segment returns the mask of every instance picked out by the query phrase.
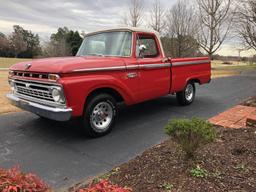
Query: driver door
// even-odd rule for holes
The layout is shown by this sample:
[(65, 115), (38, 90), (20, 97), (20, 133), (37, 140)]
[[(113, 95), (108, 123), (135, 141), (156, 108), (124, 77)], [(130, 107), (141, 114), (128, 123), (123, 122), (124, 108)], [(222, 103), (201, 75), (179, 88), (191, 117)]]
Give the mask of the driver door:
[[(137, 63), (139, 66), (140, 71), (139, 86), (141, 100), (146, 100), (153, 99), (158, 97), (163, 96), (168, 94), (170, 89), (170, 72), (171, 72), (169, 63), (163, 62), (163, 54), (160, 50), (160, 44), (154, 34), (142, 33), (137, 33), (136, 52)], [(143, 56), (141, 56), (139, 48), (142, 44), (147, 48), (144, 52)]]

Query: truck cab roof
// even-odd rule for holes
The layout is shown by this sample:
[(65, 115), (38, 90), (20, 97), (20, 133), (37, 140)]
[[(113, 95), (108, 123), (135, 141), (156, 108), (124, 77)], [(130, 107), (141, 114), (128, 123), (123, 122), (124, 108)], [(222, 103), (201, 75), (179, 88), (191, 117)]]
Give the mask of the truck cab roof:
[(156, 31), (151, 29), (140, 28), (136, 27), (121, 27), (117, 28), (108, 28), (103, 30), (95, 31), (87, 34), (85, 35), (90, 35), (103, 32), (119, 31), (125, 31), (138, 32), (153, 33), (157, 35), (158, 37), (159, 35), (160, 34)]

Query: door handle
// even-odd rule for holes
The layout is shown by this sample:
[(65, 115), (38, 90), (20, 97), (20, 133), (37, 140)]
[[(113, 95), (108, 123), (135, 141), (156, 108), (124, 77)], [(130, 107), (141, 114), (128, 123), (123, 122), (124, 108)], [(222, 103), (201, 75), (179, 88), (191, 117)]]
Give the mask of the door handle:
[(128, 73), (127, 76), (129, 78), (135, 78), (139, 75), (138, 74), (134, 72), (132, 73)]

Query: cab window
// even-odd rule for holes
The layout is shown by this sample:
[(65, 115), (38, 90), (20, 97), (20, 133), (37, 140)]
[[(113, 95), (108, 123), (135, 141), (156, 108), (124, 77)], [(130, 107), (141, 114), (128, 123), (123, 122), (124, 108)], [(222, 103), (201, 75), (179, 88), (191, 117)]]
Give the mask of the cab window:
[(156, 41), (154, 36), (146, 35), (139, 35), (137, 36), (136, 51), (136, 57), (139, 57), (139, 51), (140, 53), (139, 49), (140, 45), (145, 45), (146, 47), (146, 49), (144, 53), (144, 58), (151, 58), (158, 57), (159, 55), (159, 53)]

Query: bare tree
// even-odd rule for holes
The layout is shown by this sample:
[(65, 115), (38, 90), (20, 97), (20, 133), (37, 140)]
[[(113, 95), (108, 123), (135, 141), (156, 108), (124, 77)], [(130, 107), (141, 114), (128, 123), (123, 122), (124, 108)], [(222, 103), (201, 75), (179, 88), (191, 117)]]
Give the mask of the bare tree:
[[(196, 38), (198, 27), (198, 21), (197, 17), (193, 8), (189, 3), (188, 1), (184, 0), (179, 0), (169, 11), (167, 15), (167, 37), (165, 37), (166, 42), (163, 41), (164, 46), (166, 49), (167, 55), (169, 51), (169, 54), (173, 57), (179, 57), (196, 56), (198, 52), (199, 48), (199, 46), (196, 40)], [(168, 43), (168, 38), (169, 40), (169, 46)]]
[(150, 26), (156, 31), (160, 33), (163, 31), (166, 25), (166, 23), (164, 19), (165, 14), (165, 10), (163, 9), (161, 5), (160, 0), (155, 0), (153, 6), (152, 10), (151, 11), (151, 19)]
[(44, 56), (51, 57), (67, 56), (71, 56), (71, 49), (70, 47), (64, 38), (62, 38), (57, 41), (51, 39), (51, 41), (47, 42), (45, 46), (44, 45), (43, 54)]
[(207, 52), (210, 58), (212, 58), (213, 54), (218, 50), (223, 43), (227, 36), (230, 30), (231, 22), (231, 15), (230, 10), (231, 4), (231, 0), (197, 0), (199, 8), (199, 16), (201, 25), (200, 26), (200, 32), (198, 36), (198, 38), (200, 45), (203, 49), (203, 50)]
[(127, 12), (126, 11), (121, 19), (121, 20), (120, 24), (126, 26), (130, 26), (130, 24)]
[(21, 31), (17, 30), (13, 30), (15, 31), (11, 34), (9, 38), (10, 44), (11, 47), (14, 52), (16, 58), (18, 57), (19, 53), (20, 53), (27, 50), (27, 44)]
[(84, 31), (82, 31), (81, 34), (80, 34), (83, 39), (86, 37), (86, 32)]
[(137, 27), (141, 24), (143, 15), (143, 0), (130, 0), (130, 2), (129, 13), (124, 15), (123, 21), (123, 25), (124, 24), (128, 26)]
[(241, 36), (247, 47), (248, 48), (254, 48), (252, 49), (256, 50), (256, 1), (254, 0), (244, 0), (238, 2), (238, 7), (235, 12), (235, 18), (237, 22), (237, 27), (236, 28), (240, 36)]
[(4, 34), (0, 32), (0, 52), (3, 52), (7, 50), (8, 48), (9, 50), (9, 42), (7, 38)]

